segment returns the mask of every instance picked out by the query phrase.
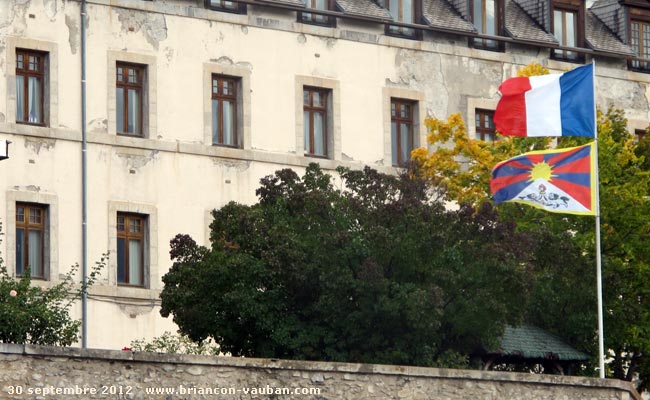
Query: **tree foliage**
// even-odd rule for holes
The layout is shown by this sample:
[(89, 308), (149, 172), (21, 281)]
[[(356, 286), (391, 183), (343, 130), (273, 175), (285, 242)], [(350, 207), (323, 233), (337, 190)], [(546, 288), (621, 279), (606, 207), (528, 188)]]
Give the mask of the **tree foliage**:
[(387, 176), (369, 168), (362, 171), (338, 169), (344, 189), (334, 187), (333, 178), (312, 163), (302, 178), (287, 168), (263, 179), (257, 193), (260, 201), (252, 206), (230, 203), (213, 213), (214, 221), (211, 225), (211, 248), (200, 247), (187, 235), (177, 235), (171, 242), (172, 269), (163, 277), (162, 316), (172, 315), (181, 332), (194, 340), (213, 338), (224, 351), (239, 356), (443, 366), (467, 365), (467, 355), (482, 345), (493, 345), (506, 323), (516, 323), (522, 315), (520, 296), (526, 291), (527, 267), (521, 260), (529, 250), (525, 237), (517, 237), (511, 224), (502, 223), (490, 205), (449, 211), (439, 199), (433, 199), (423, 180), (407, 176)]
[(74, 281), (74, 276), (79, 268), (78, 264), (73, 266), (59, 283), (48, 288), (33, 286), (28, 267), (22, 277), (12, 278), (0, 257), (0, 342), (5, 343), (69, 346), (78, 340), (81, 321), (71, 319), (69, 310), (75, 300), (79, 298), (86, 289), (93, 284), (101, 269), (105, 266), (108, 255), (104, 255), (100, 261), (93, 267), (86, 285), (77, 286)]
[[(606, 111), (598, 111), (599, 175), (601, 228), (605, 321), (605, 345), (611, 359), (607, 367), (607, 376), (630, 380), (638, 376), (640, 389), (647, 388), (650, 377), (650, 248), (647, 244), (650, 237), (650, 146), (647, 139), (637, 143), (628, 131), (624, 113), (610, 106)], [(516, 223), (518, 232), (527, 234), (534, 242), (542, 244), (531, 254), (532, 277), (526, 308), (526, 320), (561, 335), (577, 347), (597, 357), (596, 320), (595, 222), (593, 217), (552, 214), (530, 207), (509, 203), (498, 207), (502, 219)], [(547, 148), (551, 143), (548, 139), (501, 137), (494, 143), (487, 143), (467, 137), (462, 119), (453, 114), (446, 122), (430, 118), (426, 123), (430, 130), (429, 143), (435, 146), (435, 150), (418, 149), (413, 155), (415, 161), (421, 165), (425, 178), (449, 189), (447, 200), (477, 205), (490, 201), (489, 182), (492, 168), (496, 163), (530, 150)], [(554, 145), (561, 148), (585, 144), (588, 138), (560, 138)], [(529, 66), (523, 75), (548, 73), (537, 66)]]

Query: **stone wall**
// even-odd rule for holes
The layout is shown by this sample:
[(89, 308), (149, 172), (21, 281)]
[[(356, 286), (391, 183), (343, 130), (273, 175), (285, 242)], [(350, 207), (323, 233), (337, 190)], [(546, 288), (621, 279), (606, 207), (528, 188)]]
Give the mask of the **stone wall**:
[(578, 377), (552, 376), (512, 373), (378, 365), (235, 358), (161, 354), (67, 348), (44, 347), (27, 345), (0, 344), (0, 399), (82, 399), (105, 398), (134, 399), (306, 399), (312, 400), (349, 399), (422, 399), (445, 400), (466, 399), (505, 400), (509, 399), (616, 400), (641, 399), (630, 383), (620, 381)]

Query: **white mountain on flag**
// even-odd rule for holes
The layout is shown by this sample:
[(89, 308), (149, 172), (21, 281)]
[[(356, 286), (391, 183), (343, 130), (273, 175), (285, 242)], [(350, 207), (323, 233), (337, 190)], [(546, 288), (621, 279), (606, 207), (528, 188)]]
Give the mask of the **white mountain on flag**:
[(518, 194), (515, 197), (517, 202), (522, 202), (536, 206), (548, 210), (555, 210), (562, 209), (568, 211), (588, 212), (589, 210), (565, 192), (546, 180), (539, 178), (532, 182)]

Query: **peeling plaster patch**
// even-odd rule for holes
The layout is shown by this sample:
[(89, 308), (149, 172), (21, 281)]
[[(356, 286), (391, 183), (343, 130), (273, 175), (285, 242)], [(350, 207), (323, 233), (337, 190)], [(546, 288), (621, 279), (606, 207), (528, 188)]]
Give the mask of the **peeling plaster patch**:
[(119, 307), (121, 312), (130, 317), (135, 318), (136, 316), (150, 313), (154, 307), (153, 300), (151, 304), (143, 304), (138, 306), (132, 305), (120, 305)]
[(214, 61), (219, 64), (226, 65), (233, 65), (234, 63), (232, 59), (226, 56), (223, 56), (219, 58), (215, 60), (216, 59), (211, 59), (211, 61)]
[[(426, 106), (428, 110), (433, 110), (437, 113), (446, 115), (451, 103), (454, 104), (450, 99), (450, 90), (447, 86), (446, 82), (449, 78), (441, 55), (433, 53), (426, 53), (410, 50), (401, 49), (396, 51), (394, 61), (396, 68), (396, 75), (386, 79), (386, 86), (401, 87), (412, 89), (422, 92), (428, 100)], [(465, 81), (461, 76), (460, 81)], [(460, 85), (457, 81), (456, 86)]]
[(648, 105), (647, 99), (648, 93), (648, 88), (643, 83), (633, 82), (626, 82), (620, 81), (620, 83), (608, 86), (607, 91), (602, 93), (605, 100), (604, 102), (608, 104), (616, 104), (617, 108), (639, 111), (648, 111)]
[(5, 27), (12, 26), (14, 33), (22, 34), (26, 28), (26, 11), (31, 0), (18, 0), (10, 1), (2, 0), (0, 3), (0, 29)]
[(241, 32), (245, 35), (249, 34), (248, 33), (248, 27), (244, 26), (241, 26)]
[(164, 14), (159, 14), (116, 8), (116, 11), (124, 32), (137, 32), (142, 31), (148, 43), (149, 43), (157, 50), (160, 42), (167, 38), (167, 31), (166, 20)]
[(321, 37), (319, 37), (325, 44), (328, 49), (332, 49), (336, 44), (337, 43), (337, 39), (333, 38)]
[(24, 146), (38, 155), (42, 148), (49, 150), (54, 147), (56, 143), (56, 139), (37, 139), (25, 138)]
[(79, 39), (80, 35), (79, 31), (79, 27), (76, 19), (66, 14), (65, 19), (66, 26), (68, 27), (68, 39), (72, 53), (76, 55), (79, 44)]
[(174, 55), (174, 49), (170, 47), (166, 47), (164, 50), (164, 53), (166, 58), (168, 62), (172, 62), (171, 61)]
[(252, 161), (241, 161), (225, 159), (213, 158), (212, 160), (215, 165), (223, 167), (227, 169), (235, 169), (236, 172), (241, 172), (245, 171), (249, 169)]
[(28, 191), (39, 192), (40, 192), (41, 188), (39, 187), (41, 186), (29, 185), (24, 188)]
[(307, 40), (305, 35), (301, 33), (297, 36), (297, 40), (299, 44), (305, 44)]
[(345, 161), (354, 161), (354, 158), (344, 153), (342, 153), (342, 159)]
[(377, 165), (383, 166), (384, 164), (384, 160), (382, 159), (375, 161), (374, 164)]
[(5, 122), (5, 115), (2, 113), (0, 113), (0, 122)]
[(369, 43), (379, 43), (379, 36), (375, 34), (354, 31), (342, 30), (340, 33), (340, 38), (355, 41)]
[(107, 132), (107, 119), (97, 118), (98, 119), (94, 119), (89, 122), (89, 127), (91, 132)]
[(155, 159), (158, 153), (158, 150), (154, 150), (148, 151), (148, 155), (141, 155), (121, 153), (117, 152), (117, 156), (125, 162), (128, 168), (136, 171), (143, 167), (151, 161)]
[(57, 10), (57, 0), (43, 0), (44, 11), (46, 15), (49, 19), (53, 21), (55, 16), (56, 16)]
[(13, 8), (10, 2), (6, 2), (2, 1), (0, 4), (0, 29), (11, 25), (15, 16)]
[(258, 26), (276, 28), (280, 26), (280, 21), (275, 19), (265, 18), (261, 17), (257, 17), (256, 20), (256, 25)]

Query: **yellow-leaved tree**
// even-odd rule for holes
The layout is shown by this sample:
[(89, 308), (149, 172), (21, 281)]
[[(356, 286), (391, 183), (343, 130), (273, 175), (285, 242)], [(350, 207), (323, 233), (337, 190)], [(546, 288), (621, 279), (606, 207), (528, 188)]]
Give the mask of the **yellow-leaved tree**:
[[(426, 118), (425, 123), (428, 129), (427, 142), (435, 149), (430, 152), (424, 147), (416, 148), (412, 154), (412, 159), (420, 168), (421, 173), (437, 186), (444, 188), (447, 200), (476, 205), (489, 200), (489, 184), (492, 168), (499, 162), (515, 156), (527, 151), (544, 149), (550, 145), (552, 138), (526, 138), (497, 136), (497, 141), (490, 142), (468, 137), (466, 126), (460, 114), (454, 113), (445, 120), (434, 118)], [(518, 76), (529, 76), (544, 75), (549, 73), (548, 69), (537, 63), (533, 63), (518, 71)]]

